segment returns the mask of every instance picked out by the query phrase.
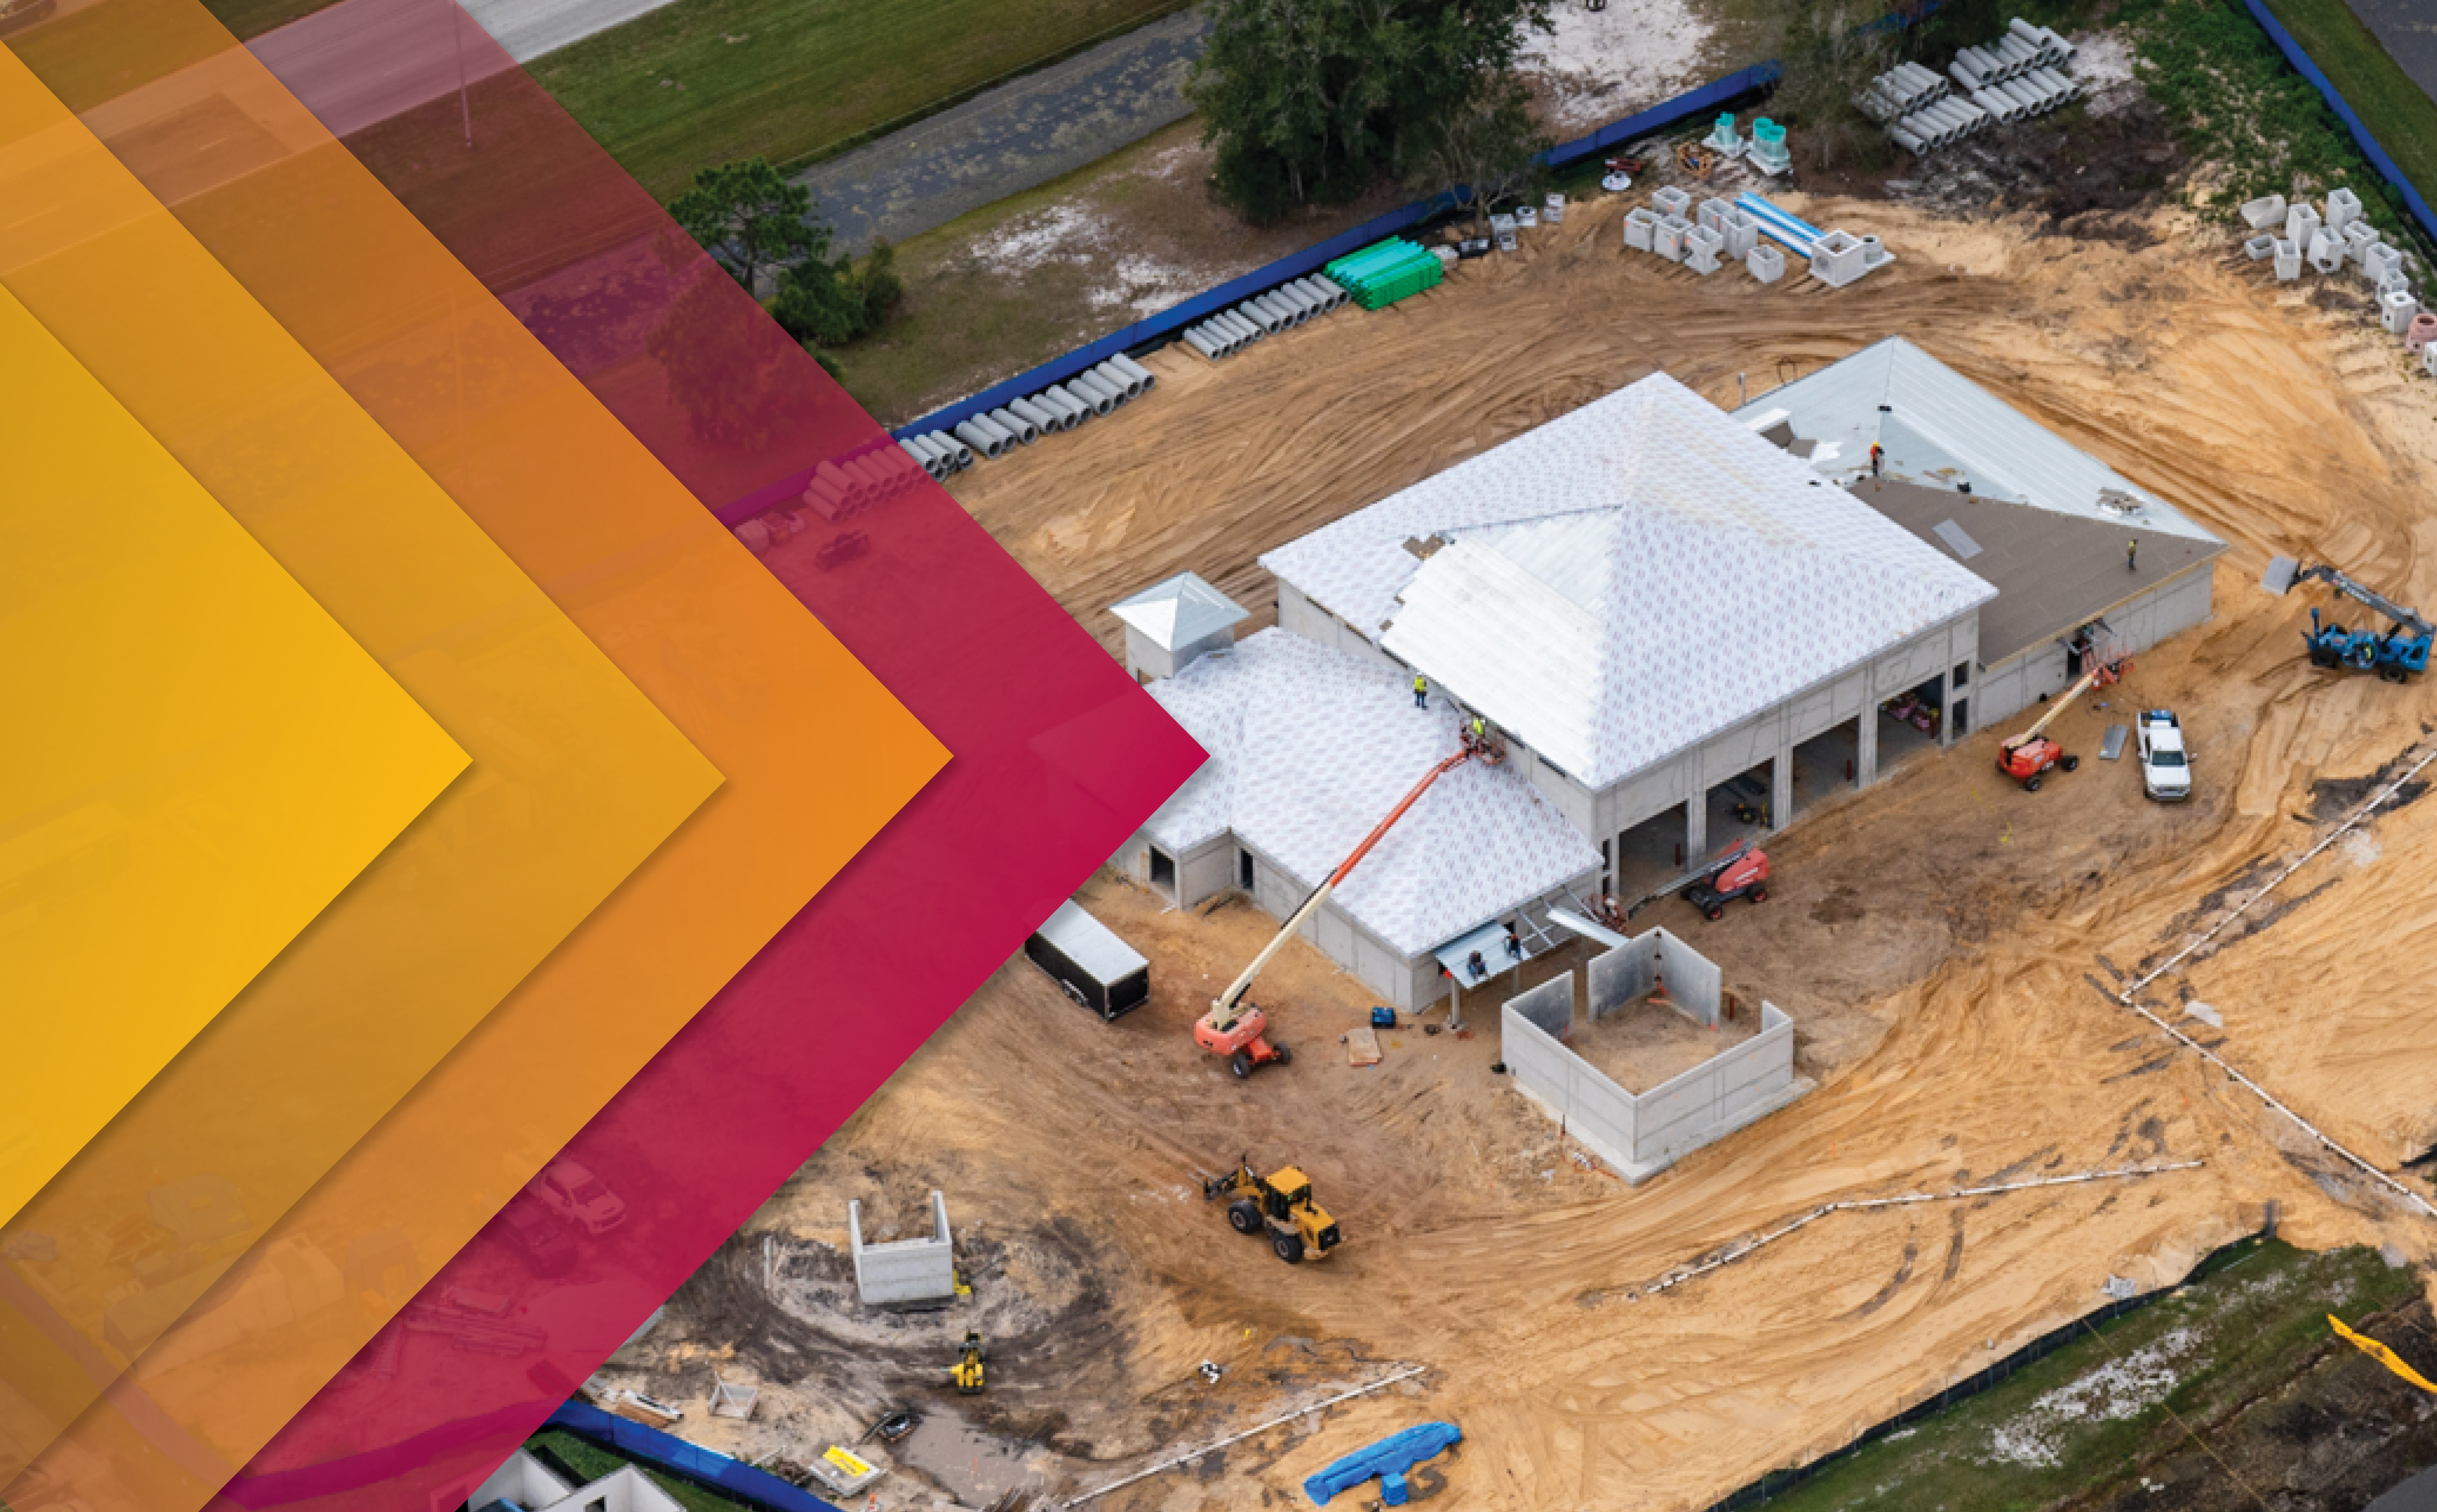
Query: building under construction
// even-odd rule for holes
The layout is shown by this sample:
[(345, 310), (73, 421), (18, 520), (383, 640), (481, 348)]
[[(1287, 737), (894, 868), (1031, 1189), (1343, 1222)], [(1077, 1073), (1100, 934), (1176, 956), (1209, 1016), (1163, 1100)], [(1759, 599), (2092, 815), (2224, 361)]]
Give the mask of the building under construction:
[(1185, 905), (1236, 888), (1285, 919), (1426, 770), (1457, 747), (1459, 723), (1478, 714), (1503, 735), (1507, 759), (1449, 772), (1306, 926), (1314, 944), (1401, 1009), (1481, 988), (1552, 945), (1548, 907), (1601, 892), (1636, 896), (1736, 839), (1783, 826), (1814, 803), (2064, 687), (2086, 647), (2128, 655), (2208, 616), (2214, 536), (1909, 344), (1891, 340), (1788, 385), (1730, 416), (1663, 374), (1639, 381), (1262, 556), (1278, 582), (1277, 627), (1234, 642), (1242, 609), (1189, 573), (1119, 605), (1133, 669), (1212, 758), (1116, 858), (1120, 869)]

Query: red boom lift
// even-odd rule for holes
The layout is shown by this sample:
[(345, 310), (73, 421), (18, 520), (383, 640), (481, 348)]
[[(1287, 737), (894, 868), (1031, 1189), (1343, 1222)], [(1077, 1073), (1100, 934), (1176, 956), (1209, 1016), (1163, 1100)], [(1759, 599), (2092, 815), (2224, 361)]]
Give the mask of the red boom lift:
[(1467, 732), (1463, 748), (1435, 765), (1313, 892), (1194, 1027), (1196, 1042), (1211, 1053), (1228, 1057), (1234, 1075), (1246, 1079), (1260, 1064), (1290, 1063), (1290, 1051), (1266, 1038), (1267, 1019), (1263, 1011), (1244, 998), (1253, 980), (1406, 813), (1440, 777), (1473, 759), (1491, 765), (1503, 759), (1503, 743), (1494, 734), (1478, 740)]
[(2060, 743), (2043, 734), (2047, 726), (2090, 688), (2109, 685), (2119, 679), (2125, 663), (2120, 659), (2095, 663), (2030, 727), (2007, 740), (2000, 748), (1996, 765), (2002, 773), (2019, 782), (2025, 790), (2035, 792), (2042, 786), (2043, 774), (2053, 767), (2070, 773), (2078, 768), (2078, 757), (2066, 753)]

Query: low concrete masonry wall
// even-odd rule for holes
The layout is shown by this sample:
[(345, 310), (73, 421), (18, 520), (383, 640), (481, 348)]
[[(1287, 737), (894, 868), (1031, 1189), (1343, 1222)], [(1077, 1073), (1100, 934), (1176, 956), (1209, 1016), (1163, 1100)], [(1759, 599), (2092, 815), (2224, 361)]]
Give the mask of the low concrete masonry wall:
[(956, 1279), (952, 1237), (942, 1193), (931, 1193), (934, 1234), (928, 1238), (867, 1245), (862, 1235), (859, 1201), (849, 1204), (850, 1253), (860, 1298), (867, 1307), (906, 1310), (943, 1307), (955, 1300)]
[[(1693, 1151), (1783, 1106), (1812, 1087), (1794, 1073), (1794, 1025), (1789, 1015), (1763, 1001), (1761, 1032), (1637, 1098), (1561, 1043), (1571, 1024), (1572, 973), (1568, 973), (1502, 1005), (1500, 1055), (1517, 1087), (1561, 1121), (1564, 1130), (1632, 1183), (1638, 1184)], [(1663, 931), (1656, 930), (1595, 958), (1588, 969), (1593, 1019), (1636, 1000), (1648, 991), (1655, 967), (1663, 974), (1670, 997), (1714, 1025), (1722, 988), (1718, 968)]]

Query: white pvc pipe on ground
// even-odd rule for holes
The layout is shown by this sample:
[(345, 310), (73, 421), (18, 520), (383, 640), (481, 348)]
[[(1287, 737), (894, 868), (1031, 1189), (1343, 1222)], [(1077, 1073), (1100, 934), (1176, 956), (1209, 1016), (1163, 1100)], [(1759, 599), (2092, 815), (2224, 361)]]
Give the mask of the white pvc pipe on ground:
[(1119, 385), (1129, 401), (1139, 396), (1142, 391), (1142, 384), (1131, 375), (1115, 365), (1113, 361), (1104, 360), (1094, 369), (1095, 374), (1105, 380)]
[(989, 413), (990, 420), (1013, 435), (1020, 444), (1028, 446), (1036, 442), (1040, 435), (1040, 428), (1002, 406)]
[(1003, 452), (1008, 448), (1019, 444), (1018, 438), (1013, 431), (1001, 424), (986, 412), (972, 417), (972, 423), (1001, 439)]
[(1310, 276), (1310, 282), (1338, 304), (1341, 306), (1350, 298), (1349, 292), (1324, 274), (1315, 274)]
[(914, 439), (909, 438), (899, 443), (906, 453), (935, 482), (941, 478), (945, 469), (941, 461), (926, 448), (919, 446)]
[(1121, 354), (1110, 360), (1112, 364), (1120, 368), (1136, 380), (1142, 390), (1148, 390), (1156, 384), (1156, 376), (1148, 370), (1127, 356)]
[(1201, 326), (1194, 326), (1186, 329), (1183, 334), (1183, 340), (1207, 360), (1215, 361), (1220, 360), (1224, 354), (1219, 346), (1201, 335)]
[(970, 419), (959, 424), (956, 429), (956, 434), (985, 458), (995, 460), (1009, 444), (1003, 434), (993, 434), (991, 431)]
[(1236, 307), (1232, 312), (1240, 318), (1254, 325), (1266, 334), (1276, 334), (1283, 326), (1283, 323), (1256, 301), (1247, 301)]
[(1064, 415), (1052, 407), (1041, 404), (1035, 397), (1028, 396), (1009, 401), (1008, 409), (1031, 423), (1043, 433), (1062, 431), (1068, 428)]
[(1898, 145), (1919, 156), (1925, 156), (1931, 149), (1931, 143), (1900, 126), (1889, 128), (1891, 137)]

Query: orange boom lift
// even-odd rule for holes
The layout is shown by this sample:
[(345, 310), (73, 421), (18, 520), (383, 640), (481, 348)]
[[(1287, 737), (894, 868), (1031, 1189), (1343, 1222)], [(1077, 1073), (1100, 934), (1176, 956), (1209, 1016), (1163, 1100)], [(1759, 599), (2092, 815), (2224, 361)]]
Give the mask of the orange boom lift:
[(1288, 941), (1310, 919), (1362, 860), (1440, 777), (1473, 759), (1493, 765), (1503, 758), (1503, 744), (1494, 734), (1479, 740), (1467, 733), (1463, 748), (1432, 768), (1310, 895), (1195, 1026), (1195, 1041), (1210, 1053), (1228, 1057), (1235, 1076), (1246, 1079), (1260, 1064), (1290, 1063), (1290, 1051), (1265, 1037), (1268, 1024), (1265, 1011), (1244, 998), (1252, 983)]

